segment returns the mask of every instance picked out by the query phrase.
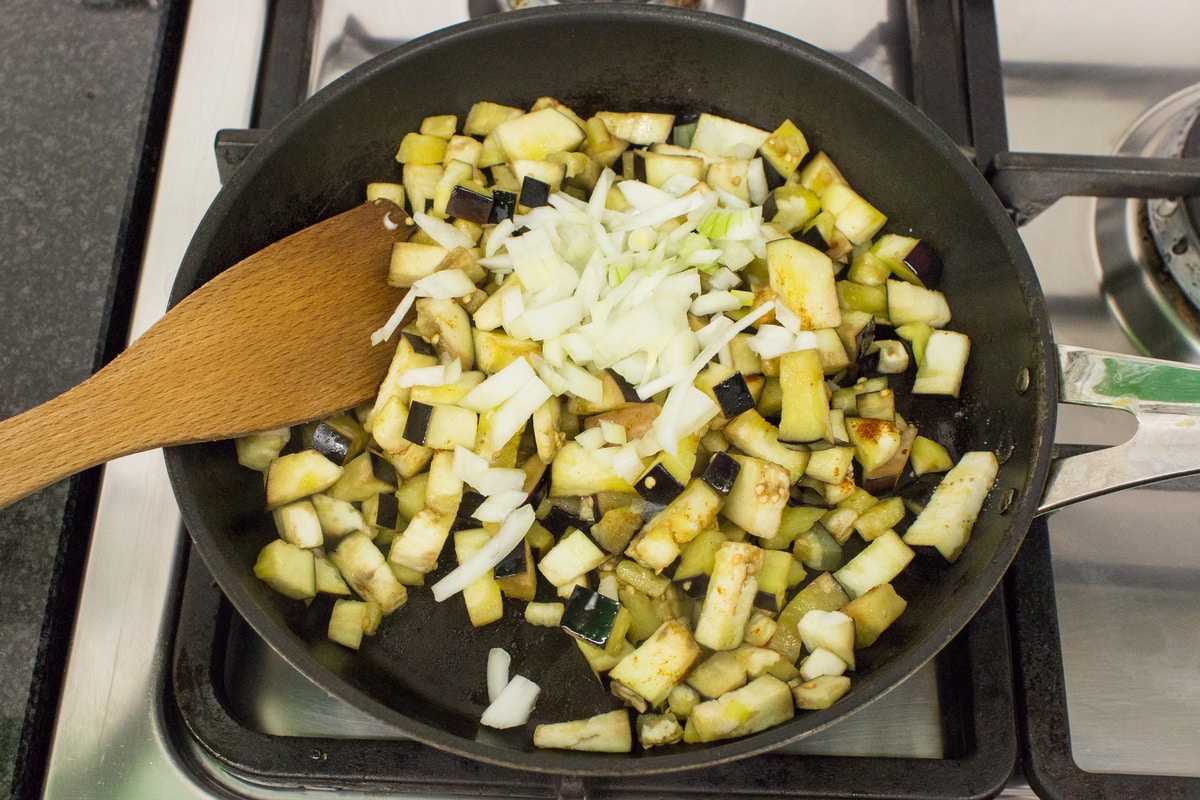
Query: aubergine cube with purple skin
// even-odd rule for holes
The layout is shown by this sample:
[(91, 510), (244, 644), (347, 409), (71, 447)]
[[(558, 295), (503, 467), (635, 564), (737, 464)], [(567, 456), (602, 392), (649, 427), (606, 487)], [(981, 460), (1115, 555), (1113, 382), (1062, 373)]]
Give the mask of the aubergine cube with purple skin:
[(528, 563), (526, 558), (528, 549), (523, 538), (513, 549), (498, 562), (494, 568), (493, 574), (496, 579), (524, 575), (528, 570)]
[(402, 519), (399, 510), (399, 501), (395, 493), (386, 492), (377, 494), (374, 525), (384, 529), (395, 530)]
[(940, 258), (926, 241), (920, 240), (904, 258), (902, 263), (916, 276), (925, 287), (932, 287), (940, 281), (943, 265)]
[(425, 355), (437, 357), (437, 350), (432, 344), (422, 337), (411, 332), (403, 331), (402, 334), (408, 342), (415, 353)]
[(367, 440), (347, 424), (340, 424), (335, 420), (327, 420), (318, 424), (313, 431), (310, 446), (335, 464), (342, 466), (363, 451)]
[(493, 198), (484, 193), (475, 191), (465, 186), (457, 185), (452, 188), (445, 210), (448, 216), (482, 225), (487, 223), (491, 216), (493, 205)]
[(609, 375), (620, 390), (623, 398), (626, 402), (633, 403), (641, 403), (645, 401), (638, 395), (637, 389), (628, 381), (614, 370), (606, 368), (605, 372)]
[(549, 508), (545, 515), (540, 515), (538, 520), (542, 526), (557, 537), (562, 535), (572, 528), (585, 529), (589, 527), (589, 523), (581, 517), (571, 513), (556, 504), (548, 504)]
[(418, 445), (424, 445), (428, 432), (434, 406), (414, 400), (410, 405), (409, 412), (402, 437), (406, 440)]
[(598, 647), (605, 647), (613, 629), (620, 607), (619, 602), (590, 589), (577, 585), (566, 604), (562, 618), (561, 627), (569, 634)]
[(473, 490), (465, 489), (458, 506), (456, 516), (455, 529), (479, 527), (479, 522), (472, 516), (486, 498), (481, 494)]
[(517, 195), (512, 192), (497, 189), (492, 192), (492, 203), (487, 222), (494, 224), (513, 217), (517, 206)]
[(803, 228), (801, 232), (793, 234), (794, 238), (806, 244), (823, 253), (827, 252), (832, 247), (833, 217), (827, 212), (821, 212)]
[(720, 495), (728, 495), (740, 471), (741, 465), (733, 458), (724, 452), (717, 452), (711, 458), (702, 475), (701, 479)]
[(661, 462), (657, 462), (636, 482), (635, 487), (639, 494), (649, 502), (666, 506), (686, 488)]
[(737, 372), (713, 386), (713, 392), (725, 418), (730, 419), (750, 409), (755, 407), (755, 400), (742, 373)]
[(519, 200), (520, 204), (530, 208), (542, 207), (549, 204), (550, 185), (542, 181), (527, 175), (523, 179)]

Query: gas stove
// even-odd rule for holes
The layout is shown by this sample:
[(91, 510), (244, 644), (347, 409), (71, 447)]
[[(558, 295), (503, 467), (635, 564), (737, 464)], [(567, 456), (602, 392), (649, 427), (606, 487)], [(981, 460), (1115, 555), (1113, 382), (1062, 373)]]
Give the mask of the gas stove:
[[(233, 612), (189, 547), (159, 453), (117, 460), (106, 469), (43, 789), (45, 797), (293, 798), (335, 789), (344, 797), (606, 797), (688, 796), (837, 797), (1200, 797), (1200, 635), (1200, 554), (1184, 521), (1200, 512), (1200, 480), (1184, 478), (1086, 501), (1038, 520), (1002, 588), (943, 654), (883, 699), (835, 726), (778, 753), (654, 781), (524, 775), (463, 761), (426, 748), (336, 702), (289, 667)], [(996, 164), (994, 186), (1012, 206), (1046, 295), (1057, 342), (1200, 361), (1197, 331), (1196, 202), (1171, 199), (1198, 171), (1154, 162), (1161, 191), (1128, 170), (1077, 181), (1079, 162), (1049, 157), (1051, 179), (1028, 154), (1151, 158), (1195, 155), (1200, 141), (1192, 126), (1200, 99), (1200, 57), (1190, 39), (1200, 27), (1200, 8), (1185, 0), (1145, 4), (1039, 3), (1032, 0), (821, 3), (804, 0), (702, 0), (694, 5), (782, 30), (841, 56), (917, 102), (984, 169)], [(206, 0), (174, 15), (187, 23), (130, 334), (135, 338), (163, 313), (178, 264), (196, 224), (220, 186), (212, 144), (226, 173), (265, 130), (304, 97), (368, 57), (429, 31), (503, 9), (513, 0)], [(1063, 451), (1120, 443), (1134, 431), (1126, 414), (1067, 406), (1060, 413), (1058, 440)], [(1075, 197), (1081, 185), (1117, 198)]]

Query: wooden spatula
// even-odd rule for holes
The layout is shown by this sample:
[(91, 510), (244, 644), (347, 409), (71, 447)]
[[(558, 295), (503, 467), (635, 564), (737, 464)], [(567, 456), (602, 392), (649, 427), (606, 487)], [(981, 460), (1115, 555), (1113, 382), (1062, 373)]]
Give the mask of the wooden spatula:
[(183, 300), (113, 361), (81, 384), (48, 402), (0, 423), (0, 508), (69, 475), (120, 456), (164, 446), (233, 437), (260, 430), (296, 424), (347, 409), (374, 396), (395, 348), (386, 344), (372, 347), (369, 336), (392, 314), (404, 292), (386, 286), (391, 244), (412, 232), (405, 213), (394, 205), (366, 203), (292, 235), (232, 266)]

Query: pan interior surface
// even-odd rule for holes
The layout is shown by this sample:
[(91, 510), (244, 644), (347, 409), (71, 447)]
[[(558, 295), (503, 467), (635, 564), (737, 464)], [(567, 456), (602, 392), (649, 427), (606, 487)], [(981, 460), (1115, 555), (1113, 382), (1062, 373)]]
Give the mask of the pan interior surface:
[[(814, 151), (826, 150), (857, 191), (890, 216), (887, 230), (928, 239), (947, 265), (941, 282), (956, 317), (950, 326), (971, 336), (973, 349), (961, 399), (915, 405), (906, 418), (957, 450), (990, 449), (1001, 455), (1002, 470), (963, 556), (954, 563), (915, 563), (895, 584), (909, 608), (877, 644), (861, 652), (852, 691), (827, 711), (801, 713), (790, 723), (745, 739), (709, 745), (656, 748), (631, 757), (532, 750), (532, 724), (585, 717), (619, 705), (591, 675), (578, 651), (560, 631), (527, 626), (512, 609), (501, 622), (474, 630), (460, 601), (437, 604), (421, 588), (355, 652), (326, 641), (327, 600), (307, 606), (276, 594), (251, 574), (257, 552), (276, 535), (257, 477), (240, 466), (228, 441), (168, 450), (168, 466), (189, 532), (202, 557), (236, 608), (261, 635), (301, 672), (353, 705), (429, 744), (475, 758), (517, 768), (594, 774), (635, 774), (683, 769), (762, 752), (818, 730), (882, 694), (927, 661), (962, 628), (999, 582), (1032, 517), (1046, 473), (1055, 398), (1048, 326), (1033, 270), (1003, 210), (977, 172), (929, 121), (873, 79), (802, 43), (745, 23), (705, 14), (600, 5), (564, 7), (504, 15), (435, 33), (365, 64), (314, 97), (273, 131), (227, 184), (198, 229), (176, 282), (173, 303), (222, 269), (285, 235), (360, 202), (368, 181), (401, 179), (393, 156), (400, 138), (431, 114), (463, 115), (480, 99), (524, 107), (551, 95), (584, 116), (603, 109), (669, 111), (686, 120), (704, 110), (771, 130), (788, 117), (804, 131)], [(528, 728), (495, 732), (477, 724), (486, 703), (486, 652), (500, 645), (513, 655), (513, 670), (539, 683), (543, 691)]]

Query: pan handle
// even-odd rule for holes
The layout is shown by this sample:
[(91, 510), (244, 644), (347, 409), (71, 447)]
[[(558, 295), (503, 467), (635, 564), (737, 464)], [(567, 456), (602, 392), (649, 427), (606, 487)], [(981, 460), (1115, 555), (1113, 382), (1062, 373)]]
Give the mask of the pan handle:
[(1045, 513), (1096, 495), (1200, 471), (1200, 366), (1157, 360), (1059, 344), (1059, 402), (1121, 409), (1133, 414), (1138, 419), (1138, 429), (1128, 442), (1055, 460), (1050, 467), (1049, 478), (1037, 513)]

